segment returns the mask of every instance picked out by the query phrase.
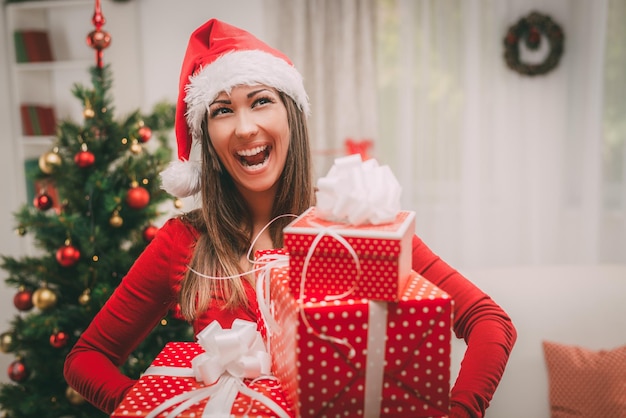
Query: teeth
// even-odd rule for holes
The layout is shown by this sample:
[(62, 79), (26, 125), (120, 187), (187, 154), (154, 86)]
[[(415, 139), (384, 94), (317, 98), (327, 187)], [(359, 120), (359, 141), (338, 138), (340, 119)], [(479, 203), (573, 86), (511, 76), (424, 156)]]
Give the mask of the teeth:
[(247, 166), (248, 170), (254, 171), (257, 170), (261, 169), (265, 164), (265, 162), (255, 165), (251, 166)]
[(246, 157), (256, 155), (263, 151), (267, 149), (267, 145), (263, 146), (259, 146), (251, 149), (238, 151), (237, 155), (244, 157)]

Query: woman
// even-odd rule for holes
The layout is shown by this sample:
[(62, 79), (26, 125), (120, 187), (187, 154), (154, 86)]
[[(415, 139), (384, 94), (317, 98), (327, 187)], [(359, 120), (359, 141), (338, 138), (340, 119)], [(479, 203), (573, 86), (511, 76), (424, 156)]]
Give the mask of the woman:
[[(165, 314), (179, 303), (185, 318), (191, 322), (196, 333), (213, 321), (218, 321), (222, 327), (229, 328), (235, 318), (256, 321), (256, 300), (252, 278), (245, 274), (250, 268), (246, 255), (254, 238), (254, 251), (282, 247), (282, 230), (290, 218), (281, 218), (271, 223), (280, 214), (299, 214), (314, 204), (309, 145), (306, 121), (309, 105), (300, 75), (287, 58), (246, 32), (217, 20), (211, 20), (192, 33), (182, 68), (176, 120), (176, 130), (179, 160), (162, 173), (163, 187), (174, 196), (183, 197), (201, 193), (200, 209), (168, 221), (139, 258), (109, 300), (74, 346), (65, 363), (65, 377), (70, 385), (98, 408), (111, 414), (135, 381), (120, 373), (118, 368)], [(515, 339), (515, 331), (507, 314), (487, 296), (431, 252), (418, 238), (413, 239), (413, 268), (455, 298), (455, 333), (468, 342), (467, 353), (452, 393), (451, 417), (482, 416), (499, 382)], [(192, 144), (200, 146), (201, 162), (189, 161)]]

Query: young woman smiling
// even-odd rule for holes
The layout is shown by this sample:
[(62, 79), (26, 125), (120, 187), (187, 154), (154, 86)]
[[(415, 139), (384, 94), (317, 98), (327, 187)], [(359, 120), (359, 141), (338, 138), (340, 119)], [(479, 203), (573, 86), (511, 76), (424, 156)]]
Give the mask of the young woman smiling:
[[(256, 322), (257, 302), (247, 254), (254, 241), (254, 250), (281, 248), (283, 244), (282, 230), (292, 219), (280, 215), (299, 215), (314, 204), (314, 196), (309, 139), (306, 122), (309, 106), (301, 76), (286, 56), (242, 30), (217, 20), (210, 20), (192, 34), (182, 66), (176, 120), (176, 132), (179, 160), (172, 163), (162, 174), (162, 187), (176, 197), (200, 195), (199, 208), (168, 220), (127, 274), (106, 304), (81, 336), (66, 359), (64, 376), (71, 386), (101, 410), (111, 414), (135, 382), (117, 369), (167, 312), (179, 305), (183, 316), (191, 323), (196, 334), (214, 321), (228, 329), (237, 318)], [(500, 380), (517, 334), (508, 316), (493, 300), (433, 253), (418, 237), (414, 235), (412, 268), (451, 295), (455, 302), (454, 333), (469, 344), (459, 376), (452, 390), (450, 417), (479, 417), (483, 415)], [(189, 161), (192, 145), (199, 147), (200, 161)]]

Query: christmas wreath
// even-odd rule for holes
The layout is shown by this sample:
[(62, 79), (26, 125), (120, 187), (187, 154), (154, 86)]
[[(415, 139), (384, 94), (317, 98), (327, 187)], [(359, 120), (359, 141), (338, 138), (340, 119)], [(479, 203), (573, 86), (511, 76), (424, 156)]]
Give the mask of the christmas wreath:
[[(564, 34), (560, 26), (549, 17), (536, 12), (532, 12), (526, 17), (522, 18), (514, 25), (509, 28), (504, 40), (505, 52), (504, 56), (508, 67), (517, 72), (523, 75), (533, 76), (547, 73), (557, 66), (564, 51)], [(550, 48), (548, 55), (543, 62), (536, 64), (528, 64), (520, 61), (519, 42), (522, 39), (530, 50), (537, 50), (541, 44), (544, 37), (548, 40)]]

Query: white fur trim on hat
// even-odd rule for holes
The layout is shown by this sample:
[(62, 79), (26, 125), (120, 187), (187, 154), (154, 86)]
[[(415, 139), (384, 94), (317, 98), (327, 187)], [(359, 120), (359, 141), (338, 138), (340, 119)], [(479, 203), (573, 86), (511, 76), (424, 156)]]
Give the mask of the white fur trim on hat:
[(171, 162), (165, 170), (160, 173), (161, 181), (161, 188), (171, 195), (180, 198), (191, 196), (199, 192), (201, 187), (201, 163), (198, 161), (183, 161), (177, 160)]
[(212, 101), (222, 92), (230, 92), (233, 87), (240, 85), (248, 85), (261, 84), (273, 87), (293, 98), (305, 115), (309, 115), (309, 106), (308, 97), (305, 91), (301, 74), (291, 65), (283, 59), (269, 53), (259, 50), (245, 50), (226, 53), (204, 67), (195, 75), (190, 77), (190, 81), (186, 88), (185, 101), (187, 105), (186, 119), (194, 141), (199, 140), (201, 136), (201, 124)]

